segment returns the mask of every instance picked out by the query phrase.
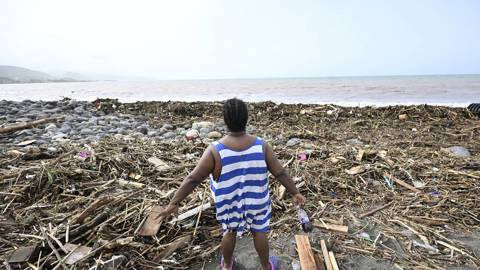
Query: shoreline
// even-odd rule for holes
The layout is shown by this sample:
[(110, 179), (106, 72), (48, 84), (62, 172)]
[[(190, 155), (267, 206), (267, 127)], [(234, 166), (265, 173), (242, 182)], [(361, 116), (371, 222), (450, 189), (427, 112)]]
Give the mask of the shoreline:
[[(65, 234), (70, 234), (69, 243), (100, 250), (73, 264), (80, 268), (90, 268), (97, 263), (94, 259), (109, 260), (116, 256), (124, 256), (119, 262), (125, 267), (172, 267), (187, 268), (199, 263), (206, 263), (205, 269), (214, 269), (220, 234), (213, 207), (204, 210), (198, 222), (195, 216), (173, 225), (163, 224), (158, 228), (157, 239), (135, 233), (156, 204), (165, 205), (182, 180), (194, 167), (196, 162), (210, 142), (225, 134), (226, 130), (221, 117), (222, 104), (218, 102), (145, 102), (123, 103), (110, 99), (101, 99), (94, 102), (66, 100), (51, 102), (26, 102), (0, 101), (0, 128), (43, 118), (62, 117), (59, 121), (0, 135), (0, 185), (2, 190), (0, 204), (3, 211), (0, 215), (0, 260), (8, 260), (14, 250), (41, 243), (45, 236), (37, 228), (41, 226), (65, 245)], [(437, 106), (342, 107), (333, 105), (277, 104), (270, 102), (248, 103), (250, 113), (249, 132), (263, 138), (270, 143), (281, 162), (286, 165), (308, 202), (305, 208), (316, 224), (335, 224), (349, 227), (347, 234), (316, 227), (311, 234), (312, 247), (320, 251), (320, 239), (325, 239), (342, 268), (359, 270), (375, 268), (384, 269), (397, 265), (405, 269), (420, 267), (429, 268), (480, 267), (480, 223), (474, 212), (479, 208), (478, 196), (480, 173), (479, 118), (465, 109)], [(288, 265), (298, 258), (293, 236), (302, 232), (288, 196), (278, 183), (271, 177), (270, 189), (273, 205), (271, 241), (272, 251)], [(181, 213), (213, 200), (208, 196), (202, 201), (203, 194), (209, 194), (206, 180), (181, 206)], [(236, 253), (239, 262), (247, 269), (256, 269), (247, 236)], [(47, 245), (43, 245), (41, 261), (53, 268), (57, 263)], [(191, 141), (184, 136), (191, 130), (196, 130), (199, 139)], [(148, 160), (153, 157), (161, 159), (161, 168)], [(31, 257), (33, 262), (39, 261), (38, 254)], [(97, 208), (91, 206), (99, 201), (103, 203)], [(384, 209), (368, 213), (385, 204)], [(400, 185), (396, 180), (401, 180), (409, 186)], [(189, 239), (188, 243), (175, 241)]]
[[(402, 102), (380, 103), (358, 102), (320, 102), (314, 103), (290, 102), (286, 102), (270, 100), (253, 100), (245, 99), (244, 101), (254, 104), (257, 103), (272, 103), (278, 105), (284, 104), (302, 106), (300, 105), (313, 106), (333, 106), (349, 108), (380, 108), (391, 107), (414, 106), (430, 106), (437, 107), (460, 108), (466, 108), (471, 104), (477, 101), (453, 103), (444, 102), (432, 103)], [(85, 102), (89, 103), (94, 102), (97, 100), (110, 100), (125, 104), (140, 103), (195, 103), (199, 102), (204, 103), (213, 103), (222, 102), (227, 99), (209, 100), (205, 99), (195, 100), (172, 100), (166, 99), (144, 100), (124, 100), (116, 98), (103, 97), (101, 98), (97, 97), (92, 99), (78, 99), (66, 97), (50, 99), (40, 99), (36, 100), (26, 99), (19, 100), (11, 99), (0, 99), (0, 102), (15, 102), (19, 103), (24, 102), (58, 102), (67, 99), (79, 102)]]

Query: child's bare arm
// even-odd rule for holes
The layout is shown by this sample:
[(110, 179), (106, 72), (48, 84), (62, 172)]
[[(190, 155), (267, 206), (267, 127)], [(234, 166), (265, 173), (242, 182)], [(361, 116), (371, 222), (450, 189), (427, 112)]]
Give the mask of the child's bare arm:
[(265, 154), (266, 161), (268, 169), (272, 174), (286, 189), (293, 197), (296, 204), (302, 205), (305, 203), (305, 199), (299, 192), (295, 184), (289, 175), (287, 170), (282, 166), (274, 154), (273, 150), (269, 144), (265, 142), (264, 144)]
[(181, 201), (187, 197), (203, 180), (207, 178), (209, 174), (213, 171), (214, 167), (214, 159), (210, 145), (204, 152), (197, 165), (191, 173), (184, 179), (179, 188), (176, 192), (174, 196), (167, 207), (163, 211), (159, 213), (158, 217), (162, 216), (166, 217), (178, 211), (178, 207)]

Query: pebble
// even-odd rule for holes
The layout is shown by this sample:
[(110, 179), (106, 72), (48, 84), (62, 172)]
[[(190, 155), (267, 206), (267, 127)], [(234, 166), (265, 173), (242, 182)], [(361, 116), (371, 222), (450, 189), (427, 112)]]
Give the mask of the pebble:
[(365, 144), (360, 140), (355, 138), (351, 139), (346, 140), (346, 143), (352, 145), (361, 145)]
[(470, 157), (471, 155), (469, 151), (469, 150), (464, 147), (460, 146), (453, 146), (446, 149), (448, 152), (454, 156), (459, 157)]
[(211, 139), (221, 138), (222, 136), (222, 134), (220, 132), (216, 131), (212, 131), (208, 133), (207, 137)]
[(301, 140), (298, 138), (291, 138), (291, 139), (287, 141), (286, 145), (287, 147), (291, 147), (297, 145), (301, 143)]
[(169, 124), (165, 124), (161, 127), (164, 129), (169, 130), (173, 130), (174, 129), (173, 125)]
[(200, 135), (198, 131), (194, 129), (193, 129), (186, 131), (185, 135), (187, 139), (188, 140), (193, 140), (199, 137)]
[(209, 128), (200, 128), (199, 133), (200, 131), (200, 134), (204, 135), (209, 133), (213, 130)]
[(192, 128), (198, 130), (200, 130), (202, 128), (206, 128), (210, 129), (210, 130), (214, 128), (214, 123), (206, 121), (201, 121), (203, 122), (195, 122), (192, 124)]
[(92, 129), (88, 128), (84, 128), (80, 130), (80, 134), (87, 135), (85, 134), (90, 134), (92, 133)]
[(166, 132), (166, 133), (162, 135), (165, 139), (169, 139), (174, 138), (178, 135), (174, 132)]
[(148, 133), (148, 128), (144, 127), (139, 127), (141, 128), (137, 128), (138, 132), (139, 132), (144, 135), (147, 135)]
[(51, 123), (49, 124), (45, 127), (45, 129), (46, 131), (54, 129), (58, 128), (57, 127), (55, 124)]
[(52, 135), (52, 140), (56, 140), (65, 138), (68, 136), (64, 133), (59, 133), (57, 134), (53, 136)]

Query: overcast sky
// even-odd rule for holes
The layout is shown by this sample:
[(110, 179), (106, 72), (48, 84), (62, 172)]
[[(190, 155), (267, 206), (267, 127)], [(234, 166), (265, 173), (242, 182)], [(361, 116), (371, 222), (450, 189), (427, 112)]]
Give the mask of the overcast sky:
[(153, 1), (91, 0), (0, 0), (0, 65), (16, 65), (43, 71), (115, 74), (132, 77), (137, 76), (164, 79), (290, 77), (381, 75), (480, 73), (480, 1), (438, 0), (321, 1), (295, 0), (193, 0)]

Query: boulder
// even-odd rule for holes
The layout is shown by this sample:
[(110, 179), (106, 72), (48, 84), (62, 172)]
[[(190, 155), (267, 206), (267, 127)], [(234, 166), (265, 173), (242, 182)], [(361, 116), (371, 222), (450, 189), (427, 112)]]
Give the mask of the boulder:
[(198, 130), (200, 130), (202, 128), (207, 128), (211, 130), (215, 127), (214, 123), (207, 121), (204, 121), (200, 122), (196, 122), (192, 124), (192, 128)]
[(209, 132), (207, 136), (210, 139), (214, 139), (221, 138), (222, 136), (222, 134), (220, 132), (216, 131), (211, 131), (213, 132)]

